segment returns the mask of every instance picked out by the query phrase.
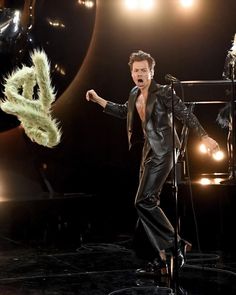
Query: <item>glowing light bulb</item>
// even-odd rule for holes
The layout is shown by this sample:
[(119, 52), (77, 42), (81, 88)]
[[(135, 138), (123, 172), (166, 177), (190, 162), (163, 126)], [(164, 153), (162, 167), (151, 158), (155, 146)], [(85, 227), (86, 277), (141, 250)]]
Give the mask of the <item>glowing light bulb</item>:
[(211, 182), (209, 178), (201, 178), (200, 180), (200, 184), (203, 185), (209, 185)]
[(220, 184), (223, 180), (223, 178), (215, 178), (214, 180), (214, 184)]
[(218, 151), (212, 154), (213, 159), (217, 161), (221, 161), (224, 157), (224, 153), (222, 151)]
[(194, 0), (180, 0), (180, 2), (182, 6), (188, 8), (186, 7), (190, 7), (194, 4)]
[(204, 144), (200, 144), (199, 148), (200, 152), (206, 154), (207, 152), (207, 148)]

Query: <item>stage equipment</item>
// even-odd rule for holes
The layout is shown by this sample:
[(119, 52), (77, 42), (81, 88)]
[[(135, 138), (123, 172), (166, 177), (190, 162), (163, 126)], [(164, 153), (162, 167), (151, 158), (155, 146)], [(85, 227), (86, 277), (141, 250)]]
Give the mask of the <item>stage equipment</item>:
[[(181, 137), (180, 142), (181, 146), (179, 151), (176, 150), (175, 145), (176, 147), (175, 140), (176, 135), (175, 120), (174, 95), (175, 93), (174, 87), (174, 83), (180, 83), (180, 80), (170, 74), (165, 75), (166, 82), (167, 81), (171, 83), (171, 93), (172, 101), (171, 105), (172, 117), (172, 147), (173, 145), (172, 153), (172, 161), (173, 165), (172, 172), (172, 177), (171, 181), (172, 185), (172, 194), (175, 201), (175, 212), (174, 235), (174, 255), (171, 259), (170, 268), (170, 275), (173, 280), (174, 284), (174, 288), (177, 295), (177, 290), (179, 287), (179, 268), (180, 268), (178, 255), (179, 255), (178, 239), (179, 225), (178, 203), (178, 199), (177, 168), (177, 160), (180, 153), (181, 158), (183, 158), (183, 150), (185, 150), (185, 145), (187, 142), (185, 138), (188, 134), (188, 130), (187, 126), (184, 126), (181, 133)], [(185, 260), (185, 253), (181, 253), (184, 257)], [(185, 251), (185, 249), (182, 250)]]
[(225, 61), (224, 69), (222, 77), (231, 81), (231, 99), (228, 103), (225, 108), (220, 111), (217, 118), (219, 123), (223, 127), (227, 127), (229, 131), (228, 136), (228, 141), (227, 146), (228, 144), (229, 166), (229, 179), (223, 182), (226, 184), (236, 184), (236, 161), (235, 148), (236, 138), (235, 140), (236, 132), (235, 130), (236, 126), (236, 109), (235, 102), (236, 104), (235, 85), (235, 73), (236, 51), (236, 34), (235, 34), (232, 46), (228, 52)]
[[(220, 150), (216, 152), (211, 154), (212, 158), (217, 161), (221, 161), (224, 157), (224, 153)], [(200, 152), (204, 154), (207, 154), (208, 152), (207, 148), (204, 144), (200, 144), (199, 149)]]
[(174, 269), (171, 269), (171, 277), (173, 277), (175, 285), (175, 290), (177, 290), (179, 285), (179, 277), (178, 256), (178, 230), (179, 232), (178, 224), (179, 220), (178, 207), (178, 194), (177, 175), (177, 171), (176, 160), (177, 158), (175, 146), (175, 119), (174, 98), (174, 87), (175, 79), (177, 84), (178, 82), (179, 84), (179, 80), (175, 78), (173, 80), (171, 75), (169, 74), (165, 76), (166, 79), (170, 78), (171, 85), (172, 105), (171, 104), (172, 110), (172, 143), (173, 147), (172, 154), (173, 167), (172, 172), (172, 192), (175, 202), (175, 222), (174, 226), (175, 232), (174, 239), (175, 237), (174, 250), (174, 261), (171, 262), (171, 267)]
[[(55, 95), (53, 87), (51, 86), (49, 62), (46, 55), (43, 51), (38, 51), (36, 50), (32, 53), (31, 58), (33, 63), (32, 67), (23, 66), (22, 68), (17, 70), (7, 77), (4, 85), (5, 89), (4, 93), (6, 97), (4, 101), (0, 105), (1, 109), (5, 112), (17, 116), (26, 134), (32, 141), (44, 146), (51, 148), (59, 144), (61, 137), (61, 132), (59, 128), (59, 122), (51, 117), (51, 105), (55, 100)], [(34, 89), (37, 85), (38, 87), (37, 100), (34, 96)]]
[[(175, 201), (175, 250), (174, 259), (173, 274), (173, 278), (175, 282), (177, 289), (179, 282), (178, 283), (179, 276), (179, 270), (177, 257), (178, 243), (179, 220), (178, 209), (178, 197), (177, 174), (177, 166), (176, 151), (173, 147), (173, 159), (172, 182), (172, 191)], [(180, 86), (183, 90), (183, 86), (192, 88), (192, 86), (201, 85), (207, 86), (210, 85), (230, 85), (231, 82), (227, 80), (214, 80), (200, 81), (202, 80), (196, 81), (181, 81), (169, 74), (165, 76), (166, 80), (171, 82), (172, 100), (172, 118), (173, 118), (172, 122), (173, 146), (175, 146), (174, 142), (175, 140), (175, 122), (174, 118), (175, 116), (175, 112), (173, 102), (173, 98), (175, 91), (175, 87)], [(183, 129), (186, 136), (183, 140), (181, 138), (182, 144), (181, 148), (185, 151), (186, 143), (186, 138), (188, 134), (188, 129), (185, 125)], [(222, 100), (216, 100), (212, 99), (208, 101), (201, 99), (201, 103), (215, 103), (222, 102)], [(194, 101), (192, 97), (188, 97), (184, 99), (185, 104), (187, 100), (187, 102), (196, 103), (196, 98)], [(183, 151), (179, 153), (183, 156)], [(193, 108), (193, 105), (189, 106)]]
[[(235, 176), (236, 171), (235, 148), (235, 135), (236, 137), (235, 130), (235, 80), (233, 74), (231, 80), (206, 80), (186, 81), (182, 81), (178, 82), (178, 84), (185, 86), (185, 90), (187, 90), (194, 86), (198, 85), (202, 86), (208, 86), (212, 85), (217, 86), (227, 86), (226, 89), (231, 88), (230, 94), (231, 98), (230, 103), (227, 99), (224, 94), (219, 94), (222, 96), (218, 99), (209, 96), (208, 100), (201, 98), (194, 99), (190, 97), (185, 98), (185, 102), (206, 103), (221, 103), (225, 102), (230, 104), (229, 126), (230, 130), (229, 157), (229, 164), (228, 171), (229, 173), (228, 180), (223, 181), (222, 183), (227, 184), (236, 184), (236, 174)], [(231, 72), (232, 73), (236, 72), (234, 68)], [(177, 82), (172, 82), (176, 84)]]

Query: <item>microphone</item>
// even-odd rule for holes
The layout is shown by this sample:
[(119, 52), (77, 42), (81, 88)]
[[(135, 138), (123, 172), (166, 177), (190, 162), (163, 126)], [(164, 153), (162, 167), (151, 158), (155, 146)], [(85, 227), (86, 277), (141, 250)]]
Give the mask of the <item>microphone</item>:
[(180, 82), (180, 80), (170, 74), (166, 74), (165, 76), (165, 80), (168, 82)]

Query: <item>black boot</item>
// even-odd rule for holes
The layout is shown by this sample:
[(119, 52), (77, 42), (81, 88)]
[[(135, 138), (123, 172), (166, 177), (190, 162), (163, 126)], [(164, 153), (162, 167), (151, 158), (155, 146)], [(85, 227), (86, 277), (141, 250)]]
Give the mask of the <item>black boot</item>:
[(177, 254), (178, 264), (178, 268), (182, 268), (186, 261), (186, 253), (190, 251), (191, 251), (192, 245), (192, 244), (185, 240), (181, 239), (178, 244)]
[(161, 276), (167, 276), (169, 272), (168, 271), (168, 266), (166, 260), (155, 259), (153, 263), (154, 267), (154, 269), (155, 273)]
[(149, 277), (158, 276), (164, 276), (168, 275), (168, 267), (166, 261), (165, 261), (158, 259), (154, 259), (154, 261), (152, 262), (148, 262), (144, 268), (140, 268), (136, 270), (136, 275), (141, 276)]
[(153, 263), (151, 262), (147, 262), (144, 268), (140, 268), (136, 270), (136, 275), (141, 276), (153, 276), (154, 274), (154, 270)]
[[(182, 268), (186, 261), (186, 253), (191, 250), (192, 245), (188, 241), (181, 239), (178, 243), (177, 253), (177, 257), (178, 269)], [(169, 261), (170, 267), (172, 269), (171, 273), (173, 270), (173, 265), (175, 262), (175, 256), (176, 252), (174, 247), (173, 247), (168, 250), (170, 251), (167, 251), (167, 256)]]

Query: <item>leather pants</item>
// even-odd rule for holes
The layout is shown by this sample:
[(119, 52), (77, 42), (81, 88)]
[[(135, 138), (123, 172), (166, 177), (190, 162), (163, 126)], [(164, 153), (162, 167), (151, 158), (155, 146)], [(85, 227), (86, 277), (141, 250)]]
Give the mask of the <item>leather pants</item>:
[[(150, 245), (150, 249), (153, 253), (151, 257), (159, 257), (160, 251), (174, 247), (174, 229), (167, 217), (160, 207), (160, 194), (163, 186), (173, 166), (172, 152), (168, 153), (163, 156), (159, 157), (152, 151), (147, 139), (146, 139), (144, 144), (140, 169), (140, 176), (139, 185), (135, 200), (135, 205), (138, 215), (138, 219), (136, 233), (142, 231), (143, 236), (142, 240), (146, 240)], [(152, 253), (146, 253), (148, 257)]]

